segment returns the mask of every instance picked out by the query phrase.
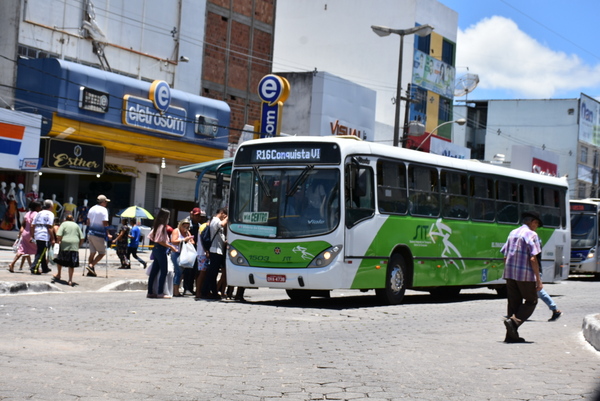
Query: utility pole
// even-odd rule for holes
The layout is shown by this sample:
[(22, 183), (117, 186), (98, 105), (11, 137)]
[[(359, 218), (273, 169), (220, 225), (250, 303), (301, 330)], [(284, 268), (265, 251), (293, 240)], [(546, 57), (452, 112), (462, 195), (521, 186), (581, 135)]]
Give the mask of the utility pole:
[(598, 184), (597, 186), (598, 178), (598, 152), (597, 148), (594, 152), (593, 164), (592, 173), (592, 185), (590, 193), (590, 197), (593, 198), (597, 198), (598, 196)]
[(407, 86), (406, 97), (401, 100), (405, 100), (405, 109), (404, 120), (402, 128), (402, 133), (401, 146), (406, 148), (408, 136), (407, 131), (409, 115), (410, 103), (412, 103), (411, 83), (408, 83)]

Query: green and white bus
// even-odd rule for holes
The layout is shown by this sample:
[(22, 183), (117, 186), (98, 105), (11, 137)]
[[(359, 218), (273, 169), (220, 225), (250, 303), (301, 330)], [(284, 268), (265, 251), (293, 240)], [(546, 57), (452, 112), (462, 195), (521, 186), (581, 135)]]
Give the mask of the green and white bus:
[(332, 289), (374, 290), (384, 303), (401, 304), (406, 289), (423, 290), (439, 295), (456, 295), (463, 288), (485, 286), (503, 292), (503, 257), (500, 250), (510, 231), (519, 226), (522, 211), (537, 210), (542, 215), (544, 226), (537, 231), (543, 243), (543, 280), (547, 282), (568, 278), (570, 247), (567, 180), (490, 165), (341, 137), (280, 137), (244, 142), (234, 155), (230, 186), (227, 279), (230, 286), (284, 288), (292, 299), (306, 299), (312, 296), (327, 296)]

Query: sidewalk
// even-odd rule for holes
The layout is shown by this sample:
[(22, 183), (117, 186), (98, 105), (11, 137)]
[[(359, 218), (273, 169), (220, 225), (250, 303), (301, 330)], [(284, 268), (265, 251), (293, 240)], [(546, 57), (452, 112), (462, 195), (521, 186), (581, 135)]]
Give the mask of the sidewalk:
[[(100, 262), (96, 266), (97, 277), (90, 277), (82, 275), (87, 264), (88, 249), (80, 248), (80, 267), (75, 269), (73, 281), (77, 284), (73, 287), (67, 285), (68, 269), (62, 268), (61, 281), (55, 283), (52, 276), (57, 272), (56, 265), (50, 264), (52, 272), (40, 275), (31, 275), (27, 261), (23, 266), (23, 270), (19, 270), (22, 258), (15, 264), (14, 273), (9, 273), (8, 266), (15, 256), (10, 246), (0, 246), (0, 295), (25, 292), (46, 292), (51, 291), (74, 292), (80, 292), (122, 290), (146, 290), (147, 276), (141, 264), (132, 259), (131, 269), (118, 269), (120, 263), (114, 249), (107, 250), (107, 256)], [(143, 260), (149, 262), (150, 252), (137, 252)]]

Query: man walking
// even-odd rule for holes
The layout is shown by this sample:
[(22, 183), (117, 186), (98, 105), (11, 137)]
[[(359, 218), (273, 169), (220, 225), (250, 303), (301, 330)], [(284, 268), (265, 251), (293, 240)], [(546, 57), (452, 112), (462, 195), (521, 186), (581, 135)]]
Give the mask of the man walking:
[(140, 258), (137, 254), (137, 249), (138, 249), (141, 237), (141, 231), (140, 229), (141, 221), (137, 220), (134, 225), (129, 234), (129, 242), (127, 250), (127, 259), (129, 260), (132, 255), (136, 260), (142, 264), (144, 269), (146, 268), (146, 262)]
[(220, 208), (212, 219), (209, 226), (212, 241), (209, 251), (209, 258), (210, 262), (207, 271), (205, 280), (201, 293), (201, 298), (208, 299), (221, 299), (221, 297), (218, 293), (217, 284), (217, 278), (219, 271), (223, 264), (225, 256), (224, 249), (226, 242), (225, 230), (226, 230), (228, 222), (227, 208)]
[(97, 204), (89, 209), (87, 218), (88, 234), (88, 239), (90, 252), (87, 269), (87, 276), (96, 277), (95, 266), (102, 259), (106, 253), (106, 228), (109, 224), (109, 215), (106, 207), (110, 200), (104, 195), (99, 195), (97, 198)]
[(31, 273), (38, 275), (42, 273), (47, 273), (51, 271), (48, 266), (47, 257), (48, 248), (53, 245), (55, 241), (52, 227), (54, 220), (54, 215), (52, 211), (54, 206), (53, 201), (47, 198), (43, 203), (42, 210), (35, 217), (32, 223), (31, 230), (33, 233), (33, 237), (37, 245), (37, 249)]
[(504, 320), (506, 331), (505, 343), (519, 343), (526, 341), (519, 336), (518, 329), (533, 313), (538, 301), (538, 292), (543, 288), (537, 256), (541, 251), (540, 241), (536, 232), (537, 228), (543, 226), (540, 216), (536, 211), (529, 211), (522, 214), (523, 225), (510, 233), (506, 242), (501, 251), (504, 255), (505, 267), (503, 277), (506, 281), (508, 306), (508, 318)]

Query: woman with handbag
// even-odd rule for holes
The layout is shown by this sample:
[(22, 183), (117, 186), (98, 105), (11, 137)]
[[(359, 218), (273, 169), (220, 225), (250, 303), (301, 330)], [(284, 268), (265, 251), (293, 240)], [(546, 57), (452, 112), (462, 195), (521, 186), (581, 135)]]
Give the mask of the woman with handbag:
[[(173, 297), (181, 297), (183, 296), (179, 291), (183, 273), (183, 268), (193, 268), (195, 257), (194, 241), (193, 236), (190, 231), (190, 222), (189, 218), (185, 218), (178, 222), (178, 227), (174, 229), (171, 235), (171, 242), (177, 249), (177, 251), (171, 252), (171, 257), (174, 267), (173, 292)], [(192, 245), (191, 251), (193, 255), (190, 259), (184, 253), (186, 244)], [(181, 257), (185, 255), (185, 259)]]
[[(168, 274), (168, 267), (167, 250), (176, 251), (178, 250), (170, 243), (167, 229), (170, 213), (168, 209), (161, 208), (155, 218), (153, 228), (148, 237), (154, 244), (152, 251), (152, 256), (154, 261), (151, 270), (148, 281), (148, 285), (147, 298), (170, 298), (172, 297), (164, 293), (165, 282)], [(158, 286), (157, 293), (154, 293), (154, 285), (158, 275)]]
[(21, 261), (20, 269), (22, 271), (23, 263), (27, 260), (31, 269), (31, 255), (35, 255), (37, 251), (37, 247), (35, 242), (31, 243), (32, 236), (31, 229), (31, 225), (35, 216), (41, 209), (41, 203), (33, 200), (29, 205), (29, 211), (24, 215), (23, 224), (20, 229), (19, 235), (20, 241), (16, 255), (13, 261), (9, 265), (9, 271), (14, 273), (14, 266), (21, 256), (24, 258)]

